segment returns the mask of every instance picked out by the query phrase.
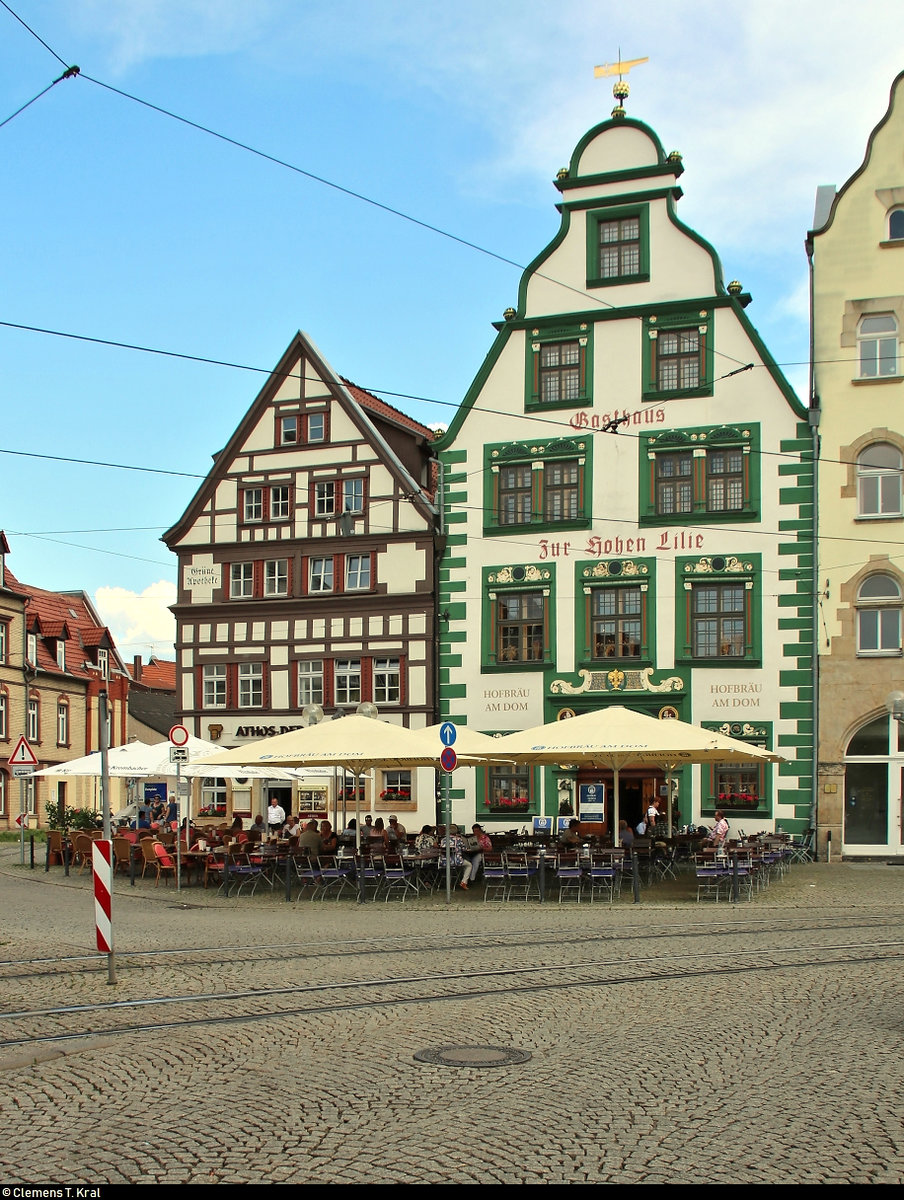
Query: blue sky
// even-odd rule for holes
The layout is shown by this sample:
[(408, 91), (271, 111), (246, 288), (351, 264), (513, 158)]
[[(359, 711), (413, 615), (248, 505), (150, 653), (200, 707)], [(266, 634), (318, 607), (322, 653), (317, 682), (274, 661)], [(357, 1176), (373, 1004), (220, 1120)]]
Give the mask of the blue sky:
[[(584, 132), (610, 115), (612, 81), (594, 78), (594, 65), (648, 56), (631, 74), (627, 109), (684, 156), (680, 217), (716, 247), (727, 281), (737, 277), (754, 296), (748, 314), (802, 396), (807, 389), (807, 271), (803, 245), (818, 184), (842, 184), (862, 162), (868, 134), (885, 113), (891, 81), (904, 64), (898, 0), (824, 0), (670, 3), (652, 0), (632, 11), (610, 0), (440, 5), (411, 0), (4, 0), (0, 4), (0, 212), (5, 235), (0, 264), (0, 524), (10, 543), (9, 567), (25, 583), (52, 589), (82, 589), (93, 598), (125, 656), (172, 655), (175, 559), (158, 539), (178, 518), (297, 329), (307, 332), (337, 371), (427, 423), (448, 422), (493, 341), (492, 323), (516, 299), (520, 269), (531, 261), (559, 228), (552, 180)], [(73, 63), (82, 71), (34, 100)], [(165, 351), (163, 355), (105, 345), (105, 341)]]

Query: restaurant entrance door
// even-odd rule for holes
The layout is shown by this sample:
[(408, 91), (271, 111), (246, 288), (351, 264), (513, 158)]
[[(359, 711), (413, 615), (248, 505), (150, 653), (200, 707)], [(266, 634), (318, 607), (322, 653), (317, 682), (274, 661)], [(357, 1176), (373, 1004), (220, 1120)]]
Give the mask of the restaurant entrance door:
[[(633, 830), (644, 815), (652, 800), (660, 795), (660, 787), (665, 784), (664, 774), (659, 769), (648, 767), (622, 768), (619, 772), (619, 800), (618, 805), (619, 819), (625, 819)], [(602, 833), (611, 834), (613, 773), (596, 767), (580, 769), (577, 779), (578, 785), (603, 782), (607, 799)]]

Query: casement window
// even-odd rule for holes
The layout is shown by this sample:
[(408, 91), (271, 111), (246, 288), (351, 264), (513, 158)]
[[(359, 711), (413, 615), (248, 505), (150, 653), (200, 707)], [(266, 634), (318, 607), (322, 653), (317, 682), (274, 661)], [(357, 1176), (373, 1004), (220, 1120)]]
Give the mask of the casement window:
[(309, 704), (324, 704), (324, 669), (322, 660), (306, 660), (297, 662), (297, 707), (302, 708)]
[(587, 213), (587, 287), (597, 287), (646, 281), (650, 278), (649, 257), (649, 210), (647, 204), (634, 207), (617, 207), (598, 209)]
[(225, 815), (227, 802), (227, 787), (224, 779), (217, 777), (203, 777), (201, 781), (200, 796), (201, 803), (200, 807), (202, 813), (210, 815)]
[(9, 622), (0, 619), (0, 664), (7, 663), (9, 639)]
[(65, 747), (69, 745), (69, 704), (65, 701), (59, 701), (57, 707), (57, 746)]
[(244, 599), (254, 597), (254, 564), (250, 561), (230, 564), (230, 599)]
[(553, 523), (565, 521), (575, 521), (580, 515), (582, 472), (580, 463), (576, 460), (566, 460), (547, 464), (542, 476), (543, 498), (543, 514), (545, 523)]
[(270, 488), (270, 502), (269, 519), (273, 521), (290, 519), (291, 513), (291, 488), (287, 485), (275, 485)]
[(28, 741), (36, 743), (40, 741), (40, 700), (36, 697), (29, 697), (27, 701), (26, 712), (26, 735)]
[(696, 559), (678, 559), (675, 566), (682, 578), (678, 598), (679, 630), (683, 623), (684, 643), (676, 645), (676, 659), (698, 665), (740, 666), (759, 661), (761, 650), (761, 555), (751, 555), (742, 560), (736, 557), (715, 555)]
[(586, 323), (569, 327), (552, 327), (534, 330), (527, 339), (525, 406), (526, 410), (573, 407), (589, 404), (592, 399), (591, 347), (592, 330)]
[[(702, 794), (701, 799), (701, 812), (709, 817), (718, 809), (725, 811), (726, 815), (739, 817), (749, 814), (768, 815), (771, 810), (770, 802), (772, 766), (761, 763), (713, 763), (703, 767), (701, 771)], [(701, 728), (725, 734), (759, 749), (770, 749), (772, 742), (772, 723), (755, 723), (748, 720), (733, 722), (703, 721)]]
[(99, 648), (97, 652), (97, 664), (102, 679), (106, 680), (109, 679), (109, 651), (105, 648)]
[(555, 626), (554, 582), (555, 566), (527, 564), (497, 568), (484, 568), (483, 583), (485, 600), (482, 617), (482, 656), (484, 670), (517, 670), (521, 668), (534, 670), (551, 660), (552, 630)]
[(592, 449), (591, 443), (582, 439), (563, 438), (528, 444), (513, 443), (485, 447), (485, 530), (486, 534), (501, 533), (516, 528), (588, 528), (590, 523), (590, 464)]
[(30, 815), (36, 815), (36, 782), (34, 776), (31, 775), (25, 778), (25, 810)]
[(221, 709), (227, 706), (227, 666), (223, 664), (202, 666), (202, 706), (206, 709)]
[(248, 524), (256, 524), (265, 522), (289, 520), (292, 514), (292, 486), (285, 484), (247, 487), (241, 490), (240, 509), (242, 522)]
[(532, 468), (529, 463), (504, 466), (499, 468), (498, 481), (497, 519), (501, 526), (529, 524), (532, 517)]
[(643, 366), (643, 400), (648, 401), (712, 394), (712, 313), (707, 310), (693, 314), (670, 314), (660, 317), (654, 314), (644, 321), (646, 349)]
[(646, 591), (639, 585), (614, 585), (592, 589), (589, 599), (592, 657), (597, 660), (624, 660), (639, 659), (644, 656), (646, 620)]
[(902, 594), (900, 585), (892, 576), (885, 574), (873, 574), (864, 579), (858, 589), (856, 599), (857, 623), (857, 652), (859, 656), (900, 656), (902, 648), (901, 614), (902, 608)]
[(371, 555), (366, 553), (361, 555), (345, 555), (345, 591), (368, 590), (371, 586)]
[(32, 632), (26, 633), (26, 660), (34, 666), (37, 662), (38, 644), (37, 635)]
[(879, 517), (900, 517), (902, 513), (902, 456), (900, 450), (888, 443), (876, 443), (862, 450), (857, 458), (857, 483), (858, 517), (870, 518)]
[(279, 446), (304, 444), (315, 442), (320, 443), (326, 441), (326, 411), (309, 412), (279, 413), (276, 418), (276, 442)]
[(308, 579), (308, 592), (312, 594), (317, 593), (332, 592), (334, 587), (334, 565), (332, 557), (311, 557), (308, 563), (309, 568)]
[(66, 664), (66, 646), (65, 641), (61, 638), (55, 639), (55, 656), (57, 665), (61, 670), (65, 670)]
[(898, 325), (896, 317), (890, 313), (864, 315), (858, 324), (857, 333), (859, 375), (861, 379), (890, 377), (898, 375)]
[(8, 773), (4, 770), (0, 768), (0, 817), (4, 817), (8, 815)]
[(483, 811), (488, 815), (515, 819), (538, 811), (538, 791), (535, 787), (535, 770), (529, 766), (510, 764), (492, 764), (485, 772)]
[(268, 681), (266, 665), (262, 663), (243, 663), (205, 664), (196, 668), (196, 694), (199, 698), (200, 706), (207, 710), (263, 708), (268, 704)]
[(363, 477), (346, 479), (342, 481), (342, 512), (361, 513), (364, 509), (364, 503), (365, 481)]
[(684, 520), (727, 521), (756, 519), (759, 506), (759, 425), (750, 424), (742, 427), (712, 427), (667, 431), (641, 438), (640, 482), (641, 486), (641, 521), (666, 525), (679, 516)]
[(242, 495), (242, 518), (245, 523), (256, 523), (264, 520), (264, 489), (260, 487), (244, 488)]
[(298, 443), (299, 439), (299, 418), (298, 414), (288, 414), (279, 416), (277, 420), (278, 436), (278, 445), (293, 445)]
[(546, 649), (546, 605), (542, 591), (510, 592), (496, 599), (496, 656), (499, 663), (514, 663), (537, 662), (544, 660)]
[(331, 517), (337, 512), (336, 495), (336, 481), (331, 481), (315, 483), (313, 487), (314, 499), (313, 510), (315, 517)]
[(264, 668), (262, 663), (239, 663), (237, 675), (238, 689), (238, 705), (239, 709), (258, 708), (263, 707), (264, 697)]
[(0, 740), (5, 741), (9, 739), (9, 696), (6, 689), (0, 687)]
[(287, 596), (289, 592), (288, 559), (277, 559), (275, 560), (265, 560), (263, 564), (263, 593), (265, 597)]
[(904, 208), (898, 208), (890, 211), (888, 215), (888, 239), (893, 241), (904, 240)]
[(401, 698), (401, 664), (399, 658), (374, 658), (373, 663), (373, 702), (379, 705), (399, 705)]
[(692, 653), (694, 658), (739, 658), (745, 656), (748, 637), (745, 585), (733, 583), (707, 584), (697, 583), (692, 590)]
[(362, 701), (362, 664), (360, 659), (336, 659), (334, 666), (334, 698), (336, 706), (345, 706), (356, 705)]

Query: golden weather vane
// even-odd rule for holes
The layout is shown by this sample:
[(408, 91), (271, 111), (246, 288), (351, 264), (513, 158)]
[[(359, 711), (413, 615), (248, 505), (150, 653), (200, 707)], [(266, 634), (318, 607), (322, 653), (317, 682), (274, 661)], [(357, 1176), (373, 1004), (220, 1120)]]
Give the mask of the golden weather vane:
[(594, 68), (594, 76), (598, 78), (618, 74), (618, 80), (613, 86), (613, 95), (616, 100), (616, 105), (611, 114), (613, 118), (624, 117), (625, 113), (623, 102), (627, 97), (630, 91), (628, 83), (623, 80), (622, 76), (630, 71), (634, 67), (650, 61), (647, 57), (630, 60), (621, 60), (621, 52), (619, 48), (619, 57), (617, 62), (611, 64), (607, 63)]

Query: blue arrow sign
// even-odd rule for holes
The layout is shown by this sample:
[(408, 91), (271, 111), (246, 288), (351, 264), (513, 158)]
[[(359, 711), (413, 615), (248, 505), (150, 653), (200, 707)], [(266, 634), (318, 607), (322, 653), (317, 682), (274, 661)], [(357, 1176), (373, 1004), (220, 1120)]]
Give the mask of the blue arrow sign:
[(456, 727), (453, 723), (446, 721), (440, 726), (439, 735), (442, 742), (447, 747), (451, 746), (455, 743), (457, 736), (457, 731)]

